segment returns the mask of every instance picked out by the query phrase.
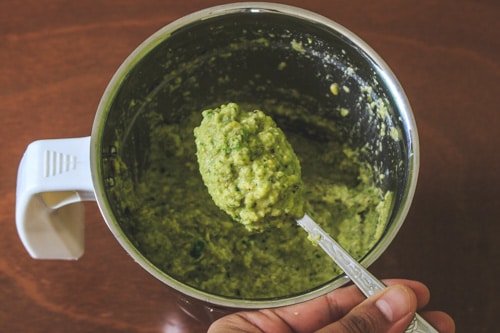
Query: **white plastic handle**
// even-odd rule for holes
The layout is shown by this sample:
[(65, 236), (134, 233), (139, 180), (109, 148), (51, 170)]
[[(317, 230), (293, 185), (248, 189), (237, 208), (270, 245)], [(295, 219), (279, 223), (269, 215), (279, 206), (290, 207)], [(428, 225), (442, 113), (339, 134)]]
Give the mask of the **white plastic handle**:
[(84, 208), (81, 201), (95, 200), (90, 167), (90, 137), (78, 138), (35, 141), (28, 146), (20, 163), (18, 171), (16, 199), (16, 223), (19, 236), (28, 253), (35, 259), (77, 259), (83, 255), (84, 249)]

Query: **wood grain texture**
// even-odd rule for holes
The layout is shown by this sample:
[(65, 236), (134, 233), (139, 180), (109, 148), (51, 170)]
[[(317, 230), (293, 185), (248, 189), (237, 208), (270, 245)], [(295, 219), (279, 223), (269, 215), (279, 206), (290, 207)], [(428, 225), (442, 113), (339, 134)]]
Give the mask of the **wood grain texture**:
[[(148, 36), (164, 25), (190, 12), (224, 2), (220, 1), (136, 1), (126, 0), (94, 1), (2, 0), (0, 6), (0, 113), (2, 117), (0, 187), (0, 331), (12, 332), (205, 332), (206, 326), (187, 317), (177, 306), (178, 297), (144, 271), (122, 250), (105, 225), (95, 204), (86, 204), (86, 252), (82, 259), (68, 262), (32, 260), (22, 247), (15, 228), (14, 217), (16, 176), (19, 161), (28, 143), (37, 139), (89, 136), (98, 102), (110, 78), (127, 55)], [(500, 5), (499, 1), (433, 0), (413, 1), (308, 1), (281, 1), (307, 8), (339, 22), (367, 41), (386, 61), (394, 71), (405, 89), (413, 108), (421, 139), (421, 171), (414, 203), (404, 226), (389, 249), (371, 268), (378, 277), (401, 277), (417, 279), (428, 284), (432, 292), (431, 308), (446, 310), (455, 318), (459, 332), (493, 332), (497, 328), (495, 317), (500, 306), (498, 282), (500, 203), (500, 109), (498, 96), (500, 92)]]

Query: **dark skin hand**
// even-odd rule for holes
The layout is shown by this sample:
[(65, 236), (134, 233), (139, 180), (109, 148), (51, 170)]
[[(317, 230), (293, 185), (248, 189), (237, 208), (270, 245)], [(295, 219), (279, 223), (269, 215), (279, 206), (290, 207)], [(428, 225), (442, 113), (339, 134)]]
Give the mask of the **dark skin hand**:
[(335, 290), (326, 295), (307, 302), (280, 308), (240, 312), (226, 316), (213, 323), (207, 333), (309, 333), (313, 332), (322, 333), (330, 332), (341, 333), (403, 333), (408, 326), (417, 310), (418, 312), (441, 333), (455, 333), (455, 325), (453, 319), (446, 313), (439, 311), (418, 311), (429, 303), (430, 295), (429, 289), (423, 284), (416, 281), (397, 279), (383, 281), (389, 287), (381, 292), (366, 299), (357, 288), (353, 285)]

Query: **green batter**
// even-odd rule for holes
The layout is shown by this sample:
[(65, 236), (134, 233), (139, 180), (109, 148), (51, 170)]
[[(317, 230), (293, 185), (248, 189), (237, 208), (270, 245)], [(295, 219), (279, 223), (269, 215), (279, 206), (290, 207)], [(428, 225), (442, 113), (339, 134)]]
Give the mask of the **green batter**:
[[(214, 203), (200, 174), (193, 131), (202, 121), (201, 112), (195, 112), (174, 122), (168, 121), (160, 113), (148, 114), (149, 139), (147, 167), (136, 177), (118, 157), (115, 162), (115, 184), (110, 194), (118, 207), (122, 228), (136, 248), (157, 267), (182, 282), (210, 293), (238, 298), (259, 299), (287, 296), (315, 288), (329, 282), (341, 273), (322, 250), (310, 242), (294, 219), (301, 211), (282, 216), (280, 228), (271, 226), (264, 232), (250, 232), (243, 224), (237, 223)], [(391, 205), (391, 193), (385, 194), (375, 186), (371, 166), (361, 160), (359, 151), (338, 140), (318, 140), (309, 124), (307, 135), (286, 126), (279, 125), (300, 161), (304, 210), (356, 258), (363, 258), (382, 235)], [(276, 109), (266, 105), (240, 107), (249, 111), (261, 107), (275, 119), (306, 117), (303, 121), (316, 122), (306, 111), (280, 107)], [(268, 214), (270, 205), (265, 204), (262, 209)], [(294, 179), (293, 183), (300, 187), (300, 182)], [(284, 202), (296, 199), (284, 197)], [(285, 167), (280, 161), (277, 169)]]
[(283, 216), (299, 219), (304, 215), (304, 202), (300, 163), (286, 137), (271, 118), (259, 110), (241, 110), (237, 104), (230, 103), (219, 108), (204, 111), (201, 125), (194, 130), (198, 161), (202, 178), (215, 204), (237, 221), (245, 225), (248, 230), (263, 230), (270, 225), (279, 226), (284, 221)]

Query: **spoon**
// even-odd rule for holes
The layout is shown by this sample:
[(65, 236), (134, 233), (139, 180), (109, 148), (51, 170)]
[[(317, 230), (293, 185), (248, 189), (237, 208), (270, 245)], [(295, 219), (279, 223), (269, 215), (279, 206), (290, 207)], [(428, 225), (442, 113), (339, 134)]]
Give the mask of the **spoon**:
[[(310, 239), (321, 247), (325, 252), (345, 273), (351, 280), (362, 292), (367, 297), (371, 296), (387, 287), (360, 264), (327, 233), (306, 214), (301, 219), (297, 220), (298, 225), (302, 227), (309, 235)], [(419, 315), (416, 314), (409, 326), (404, 333), (440, 333)]]

